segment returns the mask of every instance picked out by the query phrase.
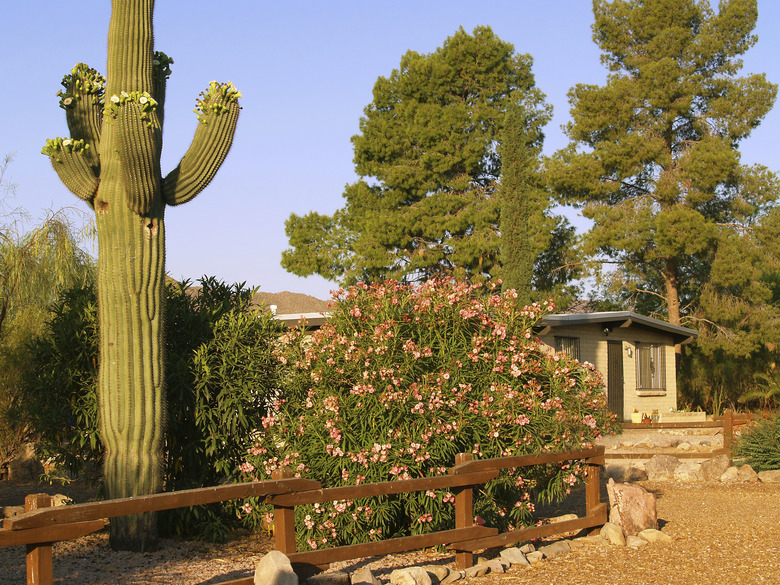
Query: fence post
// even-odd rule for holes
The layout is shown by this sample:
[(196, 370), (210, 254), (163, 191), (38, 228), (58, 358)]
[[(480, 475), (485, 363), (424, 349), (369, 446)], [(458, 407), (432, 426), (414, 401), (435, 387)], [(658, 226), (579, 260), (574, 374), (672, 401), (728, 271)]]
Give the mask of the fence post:
[[(287, 555), (296, 552), (296, 540), (294, 507), (284, 507), (274, 505), (274, 526), (275, 546), (277, 550)], [(273, 471), (272, 476), (273, 479), (287, 479), (293, 477), (292, 471), (287, 468), (281, 468)]]
[(730, 408), (724, 411), (723, 418), (723, 436), (724, 446), (723, 446), (725, 454), (731, 457), (732, 453), (733, 431), (733, 412)]
[(586, 459), (586, 515), (590, 516), (595, 508), (601, 504), (600, 466), (592, 463)]
[[(455, 522), (456, 528), (464, 528), (471, 527), (474, 521), (473, 504), (473, 486), (464, 486), (455, 488)], [(465, 569), (473, 566), (473, 552), (461, 551), (455, 554), (456, 566), (459, 569)], [(473, 459), (472, 453), (458, 453), (455, 457), (455, 465), (464, 463)]]
[[(27, 571), (27, 585), (53, 585), (53, 550), (52, 543), (37, 543), (27, 545), (26, 561)], [(26, 496), (25, 501), (25, 511), (27, 512), (42, 508), (50, 507), (52, 504), (50, 495), (44, 494), (31, 494)]]

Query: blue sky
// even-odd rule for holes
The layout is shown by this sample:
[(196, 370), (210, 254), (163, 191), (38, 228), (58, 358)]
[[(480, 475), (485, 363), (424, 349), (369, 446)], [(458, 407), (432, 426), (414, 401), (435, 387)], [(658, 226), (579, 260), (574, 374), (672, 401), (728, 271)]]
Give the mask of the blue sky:
[[(167, 211), (167, 271), (175, 278), (214, 275), (229, 282), (245, 281), (268, 293), (289, 290), (326, 298), (336, 285), (318, 277), (303, 279), (284, 272), (279, 259), (287, 244), (283, 223), (291, 214), (314, 210), (329, 214), (341, 207), (344, 186), (355, 179), (350, 138), (356, 133), (363, 108), (371, 101), (376, 78), (389, 75), (407, 50), (431, 53), (461, 26), (469, 32), (477, 25), (488, 25), (519, 52), (532, 54), (536, 81), (554, 107), (555, 117), (546, 130), (545, 152), (550, 153), (567, 143), (559, 127), (569, 121), (568, 90), (577, 83), (603, 83), (606, 74), (591, 36), (591, 2), (584, 0), (428, 0), (381, 2), (335, 0), (328, 2), (235, 0), (231, 2), (158, 0), (155, 24), (156, 47), (175, 59), (166, 99), (163, 170), (166, 174), (186, 151), (195, 129), (194, 102), (211, 80), (233, 81), (243, 93), (241, 118), (232, 151), (212, 184), (190, 203)], [(3, 7), (4, 26), (0, 44), (6, 88), (0, 100), (0, 155), (15, 152), (15, 160), (6, 177), (18, 186), (15, 202), (37, 218), (66, 205), (88, 209), (63, 187), (40, 150), (46, 139), (67, 135), (64, 113), (57, 105), (56, 92), (63, 74), (80, 60), (104, 73), (110, 0), (39, 1), (9, 2)], [(745, 56), (743, 73), (765, 72), (771, 81), (780, 83), (780, 1), (759, 0), (758, 44)], [(780, 107), (776, 107), (742, 147), (743, 162), (763, 164), (780, 172)]]

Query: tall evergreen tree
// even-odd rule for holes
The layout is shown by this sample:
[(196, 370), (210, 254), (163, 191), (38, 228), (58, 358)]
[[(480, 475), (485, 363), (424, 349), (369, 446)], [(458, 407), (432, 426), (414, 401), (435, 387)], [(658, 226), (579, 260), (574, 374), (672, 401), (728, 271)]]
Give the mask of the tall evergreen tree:
[[(535, 87), (531, 56), (516, 54), (512, 45), (499, 39), (489, 27), (477, 27), (471, 35), (460, 29), (433, 53), (424, 56), (409, 50), (389, 77), (380, 77), (374, 87), (374, 98), (360, 122), (361, 133), (353, 137), (355, 168), (361, 179), (345, 188), (345, 206), (330, 217), (313, 212), (303, 217), (292, 214), (285, 225), (291, 248), (283, 253), (282, 266), (298, 275), (316, 274), (345, 283), (393, 278), (410, 281), (445, 275), (479, 280), (499, 273), (499, 198), (497, 194), (501, 165), (498, 151), (503, 115), (511, 101), (519, 103), (528, 113), (529, 135), (540, 137), (548, 109), (541, 91)], [(541, 249), (547, 238), (539, 225), (532, 225), (529, 237), (539, 237)]]
[(742, 64), (740, 57), (758, 40), (752, 33), (757, 19), (756, 0), (723, 0), (716, 14), (707, 0), (594, 0), (593, 38), (602, 50), (602, 61), (610, 70), (606, 85), (576, 85), (569, 93), (573, 121), (565, 128), (571, 143), (548, 162), (551, 182), (565, 202), (577, 204), (594, 223), (586, 238), (587, 251), (618, 263), (618, 273), (630, 282), (624, 287), (648, 292), (649, 308), (667, 315), (669, 322), (679, 325), (687, 303), (694, 301), (707, 278), (717, 245), (730, 226), (741, 226), (761, 208), (757, 200), (766, 189), (760, 183), (772, 174), (759, 167), (748, 168), (740, 164), (738, 145), (759, 124), (775, 102), (777, 87), (760, 74), (738, 77)]
[(522, 103), (510, 103), (505, 115), (501, 146), (499, 150), (502, 164), (500, 218), (500, 256), (504, 287), (515, 289), (518, 293), (518, 303), (529, 304), (531, 300), (531, 291), (536, 257), (539, 250), (531, 238), (534, 216), (538, 217), (547, 205), (549, 198), (542, 186), (539, 162), (543, 138), (539, 121), (535, 119), (542, 113), (545, 123), (549, 117), (549, 111), (543, 113), (536, 109), (528, 112)]

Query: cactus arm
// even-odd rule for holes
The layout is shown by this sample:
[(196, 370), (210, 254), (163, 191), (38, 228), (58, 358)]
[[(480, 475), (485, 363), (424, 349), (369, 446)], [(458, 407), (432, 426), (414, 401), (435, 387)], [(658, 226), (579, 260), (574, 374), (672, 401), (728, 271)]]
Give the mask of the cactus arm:
[(199, 124), (190, 147), (178, 166), (163, 179), (162, 190), (164, 200), (167, 205), (177, 205), (188, 202), (204, 189), (210, 182), (225, 159), (232, 144), (240, 110), (238, 99), (242, 96), (232, 83), (222, 84), (213, 81), (207, 90), (200, 95), (195, 111), (198, 115)]
[(70, 72), (64, 76), (61, 83), (64, 89), (56, 93), (60, 98), (60, 107), (65, 110), (68, 127), (72, 139), (85, 141), (89, 148), (84, 149), (82, 154), (89, 162), (93, 169), (93, 174), (99, 175), (99, 149), (100, 131), (102, 120), (103, 100), (105, 89), (105, 78), (95, 70), (82, 63), (78, 63)]
[(58, 138), (48, 140), (41, 153), (50, 157), (53, 167), (62, 181), (69, 190), (81, 199), (92, 205), (99, 183), (93, 163), (98, 158), (88, 155), (92, 149), (90, 144), (84, 140), (78, 140)]
[(154, 197), (159, 193), (160, 181), (160, 156), (162, 136), (157, 110), (157, 102), (148, 92), (130, 91), (123, 91), (110, 97), (106, 104), (104, 117), (117, 125), (117, 135), (119, 139), (118, 155), (121, 163), (126, 191), (126, 203), (131, 210), (140, 215), (149, 215)]

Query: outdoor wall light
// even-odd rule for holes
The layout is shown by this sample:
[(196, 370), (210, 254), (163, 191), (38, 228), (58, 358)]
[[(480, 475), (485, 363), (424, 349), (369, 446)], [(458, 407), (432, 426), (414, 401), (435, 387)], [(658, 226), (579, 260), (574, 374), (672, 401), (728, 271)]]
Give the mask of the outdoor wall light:
[(633, 355), (633, 351), (631, 346), (627, 344), (626, 349), (628, 357), (631, 358)]

